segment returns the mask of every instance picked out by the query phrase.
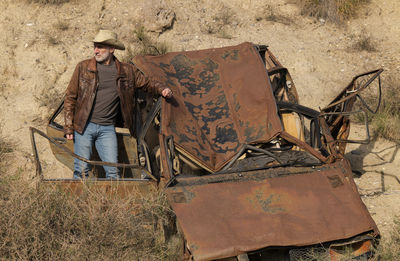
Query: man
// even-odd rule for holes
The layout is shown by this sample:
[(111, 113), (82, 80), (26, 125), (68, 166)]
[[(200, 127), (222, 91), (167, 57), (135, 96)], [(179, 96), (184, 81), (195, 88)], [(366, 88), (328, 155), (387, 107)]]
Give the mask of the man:
[[(94, 40), (94, 58), (79, 62), (76, 67), (67, 89), (64, 102), (65, 120), (64, 134), (68, 140), (74, 139), (74, 153), (84, 158), (91, 159), (93, 143), (94, 144), (102, 161), (116, 163), (118, 162), (118, 156), (117, 139), (114, 127), (117, 115), (121, 111), (124, 124), (133, 136), (134, 132), (134, 89), (139, 88), (159, 94), (166, 98), (172, 97), (172, 91), (168, 88), (163, 87), (158, 83), (153, 83), (134, 65), (120, 62), (114, 55), (114, 50), (125, 50), (124, 44), (119, 41), (116, 34), (108, 30), (100, 30)], [(83, 173), (87, 178), (89, 168), (88, 164), (75, 158), (73, 178), (83, 178)], [(117, 167), (105, 166), (106, 178), (119, 179), (119, 171)]]

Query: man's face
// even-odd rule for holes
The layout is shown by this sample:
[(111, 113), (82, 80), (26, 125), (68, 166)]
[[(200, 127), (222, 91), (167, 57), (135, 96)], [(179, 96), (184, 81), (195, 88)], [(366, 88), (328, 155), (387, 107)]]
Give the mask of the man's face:
[(96, 61), (100, 63), (104, 63), (108, 64), (113, 53), (115, 49), (115, 48), (106, 45), (95, 43), (94, 46), (94, 54)]

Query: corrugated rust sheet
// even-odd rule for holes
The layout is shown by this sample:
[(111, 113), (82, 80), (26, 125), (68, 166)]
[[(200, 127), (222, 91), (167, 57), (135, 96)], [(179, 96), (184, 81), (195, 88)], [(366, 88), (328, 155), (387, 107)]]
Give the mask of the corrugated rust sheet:
[(258, 52), (251, 43), (244, 43), (236, 46), (196, 51), (170, 53), (162, 56), (154, 56), (136, 57), (134, 62), (142, 71), (172, 89), (174, 97), (168, 101), (163, 101), (162, 110), (162, 127), (161, 132), (166, 136), (172, 135), (176, 146), (181, 148), (202, 164), (212, 171), (218, 171), (246, 144), (270, 141), (282, 131), (282, 126), (277, 113), (277, 108), (266, 69)]
[(168, 198), (175, 212), (188, 244), (190, 250), (196, 260), (210, 260), (232, 256), (270, 246), (302, 246), (348, 238), (369, 231), (378, 232), (377, 228), (360, 198), (351, 175), (350, 167), (345, 160), (321, 167), (313, 172), (272, 178), (260, 179), (259, 175), (253, 180), (246, 177), (246, 173), (242, 174), (243, 181), (203, 184), (177, 186), (167, 189)]

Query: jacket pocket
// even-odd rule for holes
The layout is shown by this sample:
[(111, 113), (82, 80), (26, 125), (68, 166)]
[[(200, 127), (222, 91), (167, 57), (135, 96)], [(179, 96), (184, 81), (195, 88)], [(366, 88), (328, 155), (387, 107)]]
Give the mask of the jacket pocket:
[(79, 80), (79, 85), (80, 89), (86, 89), (91, 86), (93, 85), (94, 81), (94, 79), (92, 78), (80, 77)]

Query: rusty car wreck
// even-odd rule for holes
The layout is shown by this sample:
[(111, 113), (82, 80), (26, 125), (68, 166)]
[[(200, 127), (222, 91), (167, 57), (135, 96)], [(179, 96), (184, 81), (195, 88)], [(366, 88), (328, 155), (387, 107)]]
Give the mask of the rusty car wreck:
[[(328, 260), (337, 260), (345, 251), (355, 258), (367, 258), (371, 255), (373, 246), (379, 239), (379, 231), (359, 195), (349, 162), (344, 157), (346, 142), (368, 142), (368, 125), (366, 123), (367, 139), (363, 141), (348, 141), (351, 113), (364, 113), (367, 122), (367, 111), (374, 112), (359, 94), (373, 83), (380, 87), (381, 69), (356, 76), (328, 106), (318, 111), (299, 104), (297, 92), (290, 75), (266, 46), (244, 43), (234, 46), (194, 51), (173, 52), (158, 56), (138, 56), (133, 61), (143, 72), (166, 85), (174, 92), (174, 97), (169, 100), (155, 98), (150, 95), (138, 92), (136, 106), (136, 139), (121, 127), (117, 129), (121, 156), (119, 166), (124, 177), (117, 181), (104, 179), (100, 166), (109, 163), (83, 159), (95, 166), (90, 182), (104, 188), (117, 186), (117, 190), (126, 191), (136, 190), (146, 193), (164, 189), (185, 241), (185, 257), (194, 260), (300, 260), (308, 250), (316, 250)], [(73, 159), (72, 144), (63, 138), (62, 125), (59, 115), (63, 108), (62, 104), (50, 119), (46, 134), (31, 127), (33, 149), (37, 159), (37, 170), (44, 183), (56, 183), (77, 192), (84, 183), (71, 179), (50, 179), (43, 176), (35, 141), (35, 133), (47, 138), (57, 159), (71, 168)]]

